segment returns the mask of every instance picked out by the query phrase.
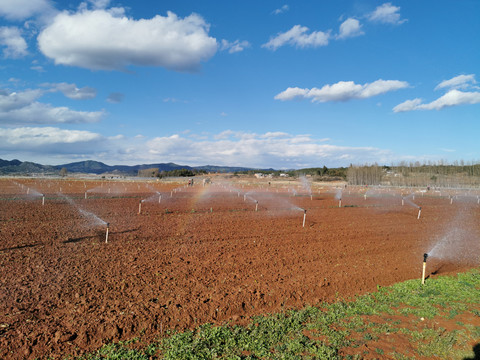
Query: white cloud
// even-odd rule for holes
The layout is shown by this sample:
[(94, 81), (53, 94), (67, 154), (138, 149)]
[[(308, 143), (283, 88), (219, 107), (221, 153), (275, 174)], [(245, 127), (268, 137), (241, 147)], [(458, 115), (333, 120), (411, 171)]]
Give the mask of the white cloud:
[(445, 94), (436, 100), (426, 104), (423, 104), (421, 99), (408, 100), (394, 107), (393, 110), (395, 112), (403, 112), (417, 110), (440, 110), (446, 107), (459, 106), (457, 105), (475, 104), (480, 103), (480, 92), (465, 92), (454, 89), (449, 91)]
[(340, 26), (340, 28), (339, 33), (337, 37), (338, 39), (342, 39), (359, 36), (364, 34), (364, 33), (361, 29), (361, 25), (359, 21), (353, 18), (349, 18), (343, 22)]
[(72, 14), (65, 12), (58, 14), (50, 25), (43, 30), (38, 37), (39, 48), (44, 55), (54, 60), (56, 64), (75, 66), (96, 70), (124, 70), (128, 65), (143, 66), (158, 66), (177, 71), (193, 71), (198, 69), (202, 61), (206, 61), (214, 55), (217, 49), (216, 39), (208, 36), (209, 26), (200, 15), (193, 14), (182, 19), (173, 13), (168, 12), (166, 17), (158, 15), (150, 19), (133, 20), (123, 15), (120, 8), (107, 10), (85, 10)]
[(0, 27), (0, 46), (4, 47), (3, 52), (3, 56), (6, 58), (20, 58), (26, 56), (28, 53), (27, 48), (27, 44), (25, 40), (21, 35), (20, 29), (16, 27), (4, 27)]
[(294, 168), (324, 166), (347, 166), (351, 163), (360, 163), (372, 162), (390, 163), (393, 156), (390, 151), (373, 147), (361, 147), (339, 146), (326, 143), (329, 139), (316, 139), (310, 135), (297, 135), (280, 132), (269, 132), (260, 134), (238, 131), (227, 130), (217, 134), (197, 134), (161, 136), (148, 139), (141, 135), (129, 137), (120, 135), (109, 137), (86, 131), (66, 130), (50, 127), (23, 127), (15, 129), (0, 129), (0, 151), (14, 157), (32, 161), (33, 157), (49, 164), (54, 159), (60, 159), (58, 163), (83, 159), (94, 159), (110, 163), (128, 163), (133, 164), (167, 162), (190, 165), (202, 165), (209, 164), (231, 166), (242, 166), (264, 168)]
[(395, 6), (390, 3), (384, 3), (376, 8), (372, 13), (367, 16), (370, 21), (398, 25), (403, 23), (407, 21), (406, 19), (400, 19), (401, 16), (399, 12), (400, 11), (400, 7)]
[(190, 138), (185, 138), (178, 135), (174, 135), (167, 137), (158, 137), (146, 142), (151, 157), (160, 161), (171, 161), (196, 165), (213, 164), (237, 166), (287, 168), (306, 166), (318, 166), (325, 163), (334, 164), (342, 163), (347, 165), (350, 163), (385, 160), (390, 156), (390, 152), (372, 147), (351, 147), (322, 144), (308, 135), (291, 135), (284, 133), (272, 133), (260, 134), (226, 131), (215, 136), (215, 140), (194, 141)]
[(104, 138), (101, 135), (87, 131), (71, 130), (66, 130), (53, 127), (21, 127), (17, 128), (0, 128), (0, 151), (15, 150), (19, 152), (33, 151), (61, 153), (67, 153), (83, 151), (90, 152), (87, 144), (98, 143)]
[(343, 81), (330, 85), (325, 85), (321, 88), (304, 89), (296, 87), (294, 88), (289, 88), (273, 97), (277, 100), (285, 101), (300, 98), (312, 99), (312, 102), (346, 101), (354, 99), (361, 99), (368, 98), (407, 87), (410, 85), (407, 82), (395, 80), (384, 80), (380, 79), (371, 83), (367, 83), (363, 85), (356, 84), (352, 81)]
[(289, 10), (289, 5), (286, 4), (281, 7), (277, 9), (276, 9), (272, 12), (274, 15), (278, 15), (286, 12)]
[(55, 84), (43, 84), (46, 86), (50, 87), (54, 90), (62, 92), (65, 96), (71, 99), (77, 100), (92, 99), (96, 97), (97, 93), (96, 89), (87, 86), (82, 88), (77, 88), (76, 84), (62, 83)]
[(283, 46), (287, 44), (293, 46), (302, 48), (309, 47), (317, 47), (329, 45), (328, 44), (330, 36), (330, 31), (326, 32), (318, 31), (314, 31), (310, 33), (308, 28), (300, 25), (296, 25), (286, 32), (277, 34), (277, 36), (273, 37), (266, 43), (261, 46), (274, 51)]
[(10, 20), (24, 20), (33, 16), (44, 13), (52, 11), (52, 6), (50, 1), (46, 0), (0, 0), (0, 15)]
[(221, 46), (220, 50), (228, 50), (229, 53), (234, 53), (243, 51), (245, 48), (249, 48), (251, 46), (249, 42), (248, 41), (244, 41), (236, 40), (234, 42), (230, 42), (224, 39), (221, 42)]
[(39, 90), (28, 90), (21, 92), (11, 92), (4, 90), (0, 90), (0, 123), (7, 124), (46, 124), (69, 123), (90, 123), (100, 121), (104, 115), (104, 111), (90, 112), (78, 111), (72, 110), (66, 107), (53, 107), (52, 105), (42, 103), (35, 101), (43, 95), (43, 91)]
[(437, 90), (445, 88), (456, 89), (464, 90), (469, 88), (476, 84), (475, 75), (473, 74), (469, 74), (471, 75), (460, 75), (455, 77), (448, 80), (443, 81), (434, 89)]

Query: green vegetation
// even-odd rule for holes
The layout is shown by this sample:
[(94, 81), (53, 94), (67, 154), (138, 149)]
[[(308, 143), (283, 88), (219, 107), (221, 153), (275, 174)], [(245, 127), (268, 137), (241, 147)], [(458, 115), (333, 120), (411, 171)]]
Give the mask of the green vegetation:
[[(287, 310), (278, 314), (255, 317), (247, 327), (225, 325), (221, 326), (203, 325), (192, 331), (170, 333), (163, 339), (140, 350), (131, 350), (128, 343), (122, 343), (106, 345), (95, 353), (88, 355), (84, 359), (291, 359), (351, 359), (383, 357), (398, 359), (412, 359), (420, 357), (463, 359), (474, 358), (472, 346), (480, 340), (480, 326), (464, 324), (465, 319), (478, 317), (480, 305), (480, 268), (454, 277), (441, 277), (429, 280), (422, 286), (419, 280), (412, 280), (384, 288), (379, 288), (377, 292), (357, 297), (351, 301), (342, 300), (332, 304), (323, 304), (319, 307), (308, 307), (299, 311)], [(443, 324), (456, 325), (453, 330), (446, 331)], [(399, 347), (399, 338), (411, 346)], [(462, 322), (454, 320), (462, 315)]]

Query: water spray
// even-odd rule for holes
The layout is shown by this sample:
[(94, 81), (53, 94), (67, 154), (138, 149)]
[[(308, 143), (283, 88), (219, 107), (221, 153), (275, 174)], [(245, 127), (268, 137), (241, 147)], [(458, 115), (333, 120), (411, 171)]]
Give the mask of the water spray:
[(425, 277), (426, 263), (428, 255), (428, 253), (424, 253), (423, 256), (424, 260), (423, 258), (423, 262), (422, 279), (422, 286), (425, 282)]
[(106, 223), (106, 234), (105, 243), (108, 243), (109, 225), (109, 223)]
[(305, 223), (307, 210), (305, 208), (304, 210), (303, 225), (303, 227), (305, 227)]
[(419, 209), (417, 219), (420, 219), (421, 211), (422, 208), (420, 206)]

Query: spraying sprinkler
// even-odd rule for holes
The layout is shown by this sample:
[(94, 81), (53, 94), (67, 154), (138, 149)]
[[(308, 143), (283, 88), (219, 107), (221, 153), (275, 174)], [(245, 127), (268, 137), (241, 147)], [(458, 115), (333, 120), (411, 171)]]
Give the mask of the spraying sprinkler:
[(163, 196), (159, 195), (158, 203), (160, 204), (161, 202), (162, 197)]
[(423, 256), (424, 257), (423, 262), (422, 279), (422, 286), (425, 282), (425, 277), (426, 263), (428, 255), (428, 253), (424, 253)]
[(258, 211), (258, 202), (256, 199), (255, 203), (256, 203), (255, 211)]
[(139, 203), (139, 207), (138, 214), (141, 214), (141, 209), (143, 200), (140, 200)]
[(341, 208), (342, 204), (341, 206), (342, 202), (342, 200), (340, 197), (339, 202), (339, 208)]
[(417, 219), (420, 219), (421, 211), (422, 208), (420, 206), (419, 209)]
[(106, 223), (106, 234), (105, 243), (108, 243), (109, 225), (109, 223)]
[(46, 195), (42, 194), (42, 206), (44, 206), (45, 202), (45, 196)]
[(305, 208), (304, 210), (303, 225), (303, 227), (305, 227), (305, 223), (307, 210)]

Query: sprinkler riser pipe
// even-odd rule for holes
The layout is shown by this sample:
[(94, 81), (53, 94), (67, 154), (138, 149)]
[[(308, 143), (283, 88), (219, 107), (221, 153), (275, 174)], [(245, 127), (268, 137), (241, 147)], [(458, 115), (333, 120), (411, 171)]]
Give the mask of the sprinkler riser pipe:
[(108, 243), (109, 226), (108, 222), (107, 224), (106, 233), (105, 243)]
[(419, 208), (417, 219), (420, 219), (421, 212), (421, 208)]
[(423, 262), (422, 277), (422, 285), (425, 284), (425, 278), (426, 266), (426, 262)]
[(42, 206), (44, 206), (45, 202), (45, 197), (46, 196), (42, 195)]
[(303, 227), (305, 227), (306, 213), (308, 211), (304, 210), (303, 225)]

